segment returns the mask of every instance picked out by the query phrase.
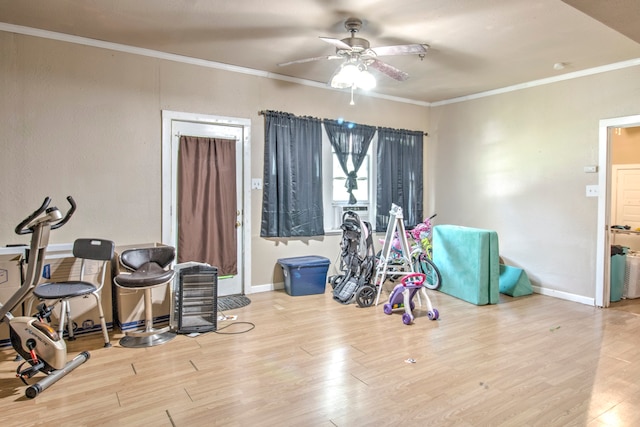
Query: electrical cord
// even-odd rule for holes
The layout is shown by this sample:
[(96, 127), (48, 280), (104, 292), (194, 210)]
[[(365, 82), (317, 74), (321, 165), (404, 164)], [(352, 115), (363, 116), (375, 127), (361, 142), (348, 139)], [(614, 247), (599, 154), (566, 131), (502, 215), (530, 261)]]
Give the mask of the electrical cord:
[[(247, 322), (241, 321), (239, 322), (234, 322), (227, 325), (221, 328), (219, 328), (215, 331), (214, 332), (218, 334), (227, 334), (231, 335), (236, 334), (240, 334), (248, 332), (254, 329), (256, 325), (251, 322)], [(238, 325), (241, 324), (250, 325), (249, 329), (241, 331), (233, 332), (219, 332), (222, 330), (230, 327), (234, 325)], [(220, 320), (226, 320), (227, 316), (222, 312), (221, 313), (222, 319)]]
[[(220, 328), (215, 331), (214, 332), (218, 334), (240, 334), (248, 332), (254, 329), (256, 325), (250, 322), (234, 322), (222, 328)], [(238, 324), (243, 324), (250, 325), (249, 329), (243, 331), (233, 332), (220, 332), (220, 330), (225, 329), (234, 325), (240, 325)]]

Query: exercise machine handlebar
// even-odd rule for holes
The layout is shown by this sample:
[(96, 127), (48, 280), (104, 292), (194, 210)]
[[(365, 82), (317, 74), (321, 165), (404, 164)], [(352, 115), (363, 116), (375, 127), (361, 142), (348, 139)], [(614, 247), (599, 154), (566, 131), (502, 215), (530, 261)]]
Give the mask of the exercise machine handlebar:
[[(77, 206), (72, 196), (68, 196), (66, 200), (70, 203), (70, 208), (67, 212), (64, 217), (60, 216), (58, 208), (54, 207), (48, 208), (51, 201), (50, 197), (45, 197), (45, 198), (41, 206), (30, 215), (18, 224), (15, 229), (16, 234), (23, 235), (33, 233), (35, 225), (39, 222), (38, 218), (44, 213), (52, 215), (51, 218), (41, 219), (50, 221), (52, 230), (59, 228), (66, 224), (71, 218), (75, 211)], [(59, 221), (54, 223), (53, 221)]]
[(69, 209), (62, 220), (57, 223), (52, 225), (51, 228), (53, 230), (57, 229), (61, 227), (67, 223), (70, 220), (76, 209), (76, 204), (72, 196), (67, 196), (67, 199), (70, 205)]

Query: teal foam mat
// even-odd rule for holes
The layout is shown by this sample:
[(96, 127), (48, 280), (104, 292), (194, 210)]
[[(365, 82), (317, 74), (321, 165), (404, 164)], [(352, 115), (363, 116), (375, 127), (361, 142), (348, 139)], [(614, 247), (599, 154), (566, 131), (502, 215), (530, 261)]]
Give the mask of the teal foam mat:
[(499, 300), (499, 250), (498, 237), (495, 231), (487, 230), (451, 225), (436, 225), (433, 231), (433, 261), (440, 271), (442, 278), (442, 284), (439, 291), (477, 305), (496, 304)]
[(529, 295), (533, 293), (532, 285), (526, 273), (523, 269), (502, 264), (500, 266), (499, 289), (500, 293), (515, 297)]

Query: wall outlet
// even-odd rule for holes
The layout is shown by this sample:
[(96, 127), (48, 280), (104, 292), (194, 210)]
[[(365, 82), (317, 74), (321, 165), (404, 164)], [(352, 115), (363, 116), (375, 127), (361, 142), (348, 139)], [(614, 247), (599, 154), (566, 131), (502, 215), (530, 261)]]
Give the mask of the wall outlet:
[(260, 190), (262, 189), (262, 179), (258, 178), (253, 178), (251, 182), (251, 189)]
[(586, 188), (586, 197), (598, 197), (599, 193), (599, 189), (598, 185), (587, 185)]

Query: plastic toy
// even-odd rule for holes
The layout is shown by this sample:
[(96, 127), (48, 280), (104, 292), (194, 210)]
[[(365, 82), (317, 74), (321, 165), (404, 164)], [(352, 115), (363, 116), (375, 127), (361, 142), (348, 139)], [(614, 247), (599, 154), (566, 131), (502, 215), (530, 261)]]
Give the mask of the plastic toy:
[(430, 320), (436, 320), (440, 317), (437, 309), (433, 308), (425, 288), (424, 283), (426, 279), (426, 275), (422, 273), (413, 273), (403, 277), (400, 284), (396, 285), (390, 295), (389, 302), (383, 305), (384, 313), (390, 315), (396, 310), (401, 309), (405, 309), (401, 319), (405, 325), (410, 325), (414, 319), (413, 311), (415, 307), (413, 298), (419, 291), (427, 306), (427, 315)]

